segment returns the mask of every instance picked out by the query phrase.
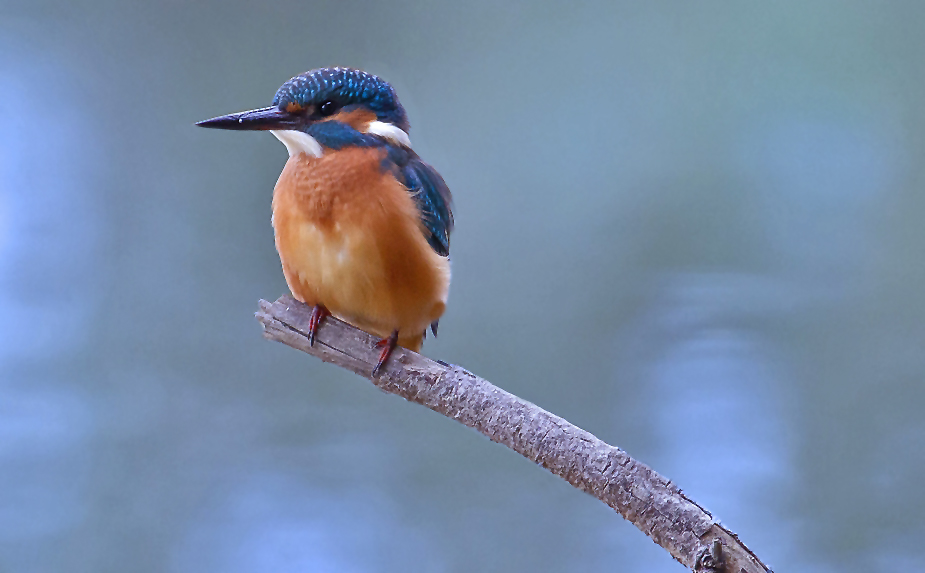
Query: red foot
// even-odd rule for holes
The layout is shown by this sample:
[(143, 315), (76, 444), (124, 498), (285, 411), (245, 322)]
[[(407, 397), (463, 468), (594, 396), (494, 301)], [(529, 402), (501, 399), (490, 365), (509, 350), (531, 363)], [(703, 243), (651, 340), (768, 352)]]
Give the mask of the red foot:
[(325, 306), (318, 304), (313, 307), (309, 323), (309, 330), (308, 335), (310, 346), (313, 346), (315, 339), (316, 332), (325, 318), (331, 314)]
[(377, 364), (372, 372), (373, 377), (377, 377), (382, 367), (386, 362), (397, 345), (398, 335), (398, 330), (394, 330), (389, 337), (381, 339), (376, 345), (377, 348), (382, 348)]

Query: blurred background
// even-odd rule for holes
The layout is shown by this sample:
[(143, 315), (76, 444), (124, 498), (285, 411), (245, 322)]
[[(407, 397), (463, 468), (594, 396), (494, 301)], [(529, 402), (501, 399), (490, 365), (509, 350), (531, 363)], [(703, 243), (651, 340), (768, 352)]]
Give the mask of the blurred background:
[(409, 112), (416, 151), (443, 174), (455, 196), (454, 281), (439, 340), (428, 339), (426, 355), (459, 364), (617, 445), (677, 482), (778, 571), (847, 572), (914, 570), (925, 557), (925, 388), (925, 224), (924, 3), (839, 1), (754, 3), (516, 2), (90, 2), (0, 1), (0, 572), (515, 571), (684, 571), (667, 554), (604, 505), (454, 421), (380, 392), (358, 377), (260, 337), (255, 301), (286, 293), (269, 223), (271, 190), (288, 154), (270, 134), (203, 131), (194, 121), (269, 104), (279, 84), (306, 69), (334, 65), (362, 67), (392, 82)]

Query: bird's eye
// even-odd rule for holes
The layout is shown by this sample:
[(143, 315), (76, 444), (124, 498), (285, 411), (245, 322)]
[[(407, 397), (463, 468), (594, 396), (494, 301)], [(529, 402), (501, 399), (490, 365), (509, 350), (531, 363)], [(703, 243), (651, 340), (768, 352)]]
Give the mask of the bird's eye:
[(322, 103), (318, 108), (319, 112), (322, 116), (329, 116), (333, 114), (337, 110), (337, 106), (334, 102), (329, 100)]

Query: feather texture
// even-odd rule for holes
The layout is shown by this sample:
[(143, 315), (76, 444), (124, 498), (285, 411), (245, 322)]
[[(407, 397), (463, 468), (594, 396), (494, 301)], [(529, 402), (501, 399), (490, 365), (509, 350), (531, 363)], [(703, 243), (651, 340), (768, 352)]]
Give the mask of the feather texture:
[(383, 170), (388, 151), (382, 147), (349, 146), (318, 158), (303, 154), (289, 158), (274, 191), (273, 216), (277, 247), (286, 279), (294, 296), (309, 304), (323, 304), (336, 316), (384, 338), (399, 329), (399, 344), (414, 350), (419, 350), (425, 329), (442, 315), (447, 300), (450, 278), (449, 260), (432, 248), (418, 205), (404, 183), (395, 178), (393, 170)]
[(323, 147), (334, 151), (352, 147), (377, 147), (383, 150), (380, 168), (384, 171), (388, 171), (407, 188), (419, 210), (425, 237), (435, 252), (443, 256), (449, 256), (450, 238), (454, 222), (451, 208), (452, 200), (451, 194), (443, 178), (429, 165), (423, 162), (412, 149), (398, 145), (389, 137), (359, 131), (356, 127), (366, 117), (362, 108), (339, 114), (331, 120), (313, 123), (306, 132)]

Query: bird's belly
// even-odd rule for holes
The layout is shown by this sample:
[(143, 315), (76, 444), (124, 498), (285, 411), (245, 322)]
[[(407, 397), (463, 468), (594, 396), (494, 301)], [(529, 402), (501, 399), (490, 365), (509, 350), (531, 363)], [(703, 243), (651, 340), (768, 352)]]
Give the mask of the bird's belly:
[(397, 328), (404, 339), (419, 336), (431, 322), (439, 318), (444, 311), (449, 273), (447, 260), (438, 256), (414, 259), (412, 253), (388, 252), (394, 248), (359, 229), (342, 229), (336, 225), (331, 229), (323, 229), (311, 223), (304, 222), (291, 231), (294, 241), (280, 242), (279, 251), (288, 284), (295, 297), (309, 304), (324, 304), (334, 315), (384, 338)]
[[(441, 316), (445, 308), (450, 276), (449, 261), (432, 250), (421, 232), (419, 216), (405, 188), (391, 189), (387, 185), (377, 190), (375, 202), (343, 194), (320, 201), (306, 201), (304, 185), (298, 194), (284, 186), (286, 173), (284, 169), (274, 199), (274, 223), (277, 247), (287, 282), (294, 296), (308, 304), (322, 304), (336, 316), (376, 335), (384, 337), (399, 329), (399, 343), (414, 350), (419, 348), (422, 334), (429, 324)], [(311, 205), (324, 204), (323, 216)]]

